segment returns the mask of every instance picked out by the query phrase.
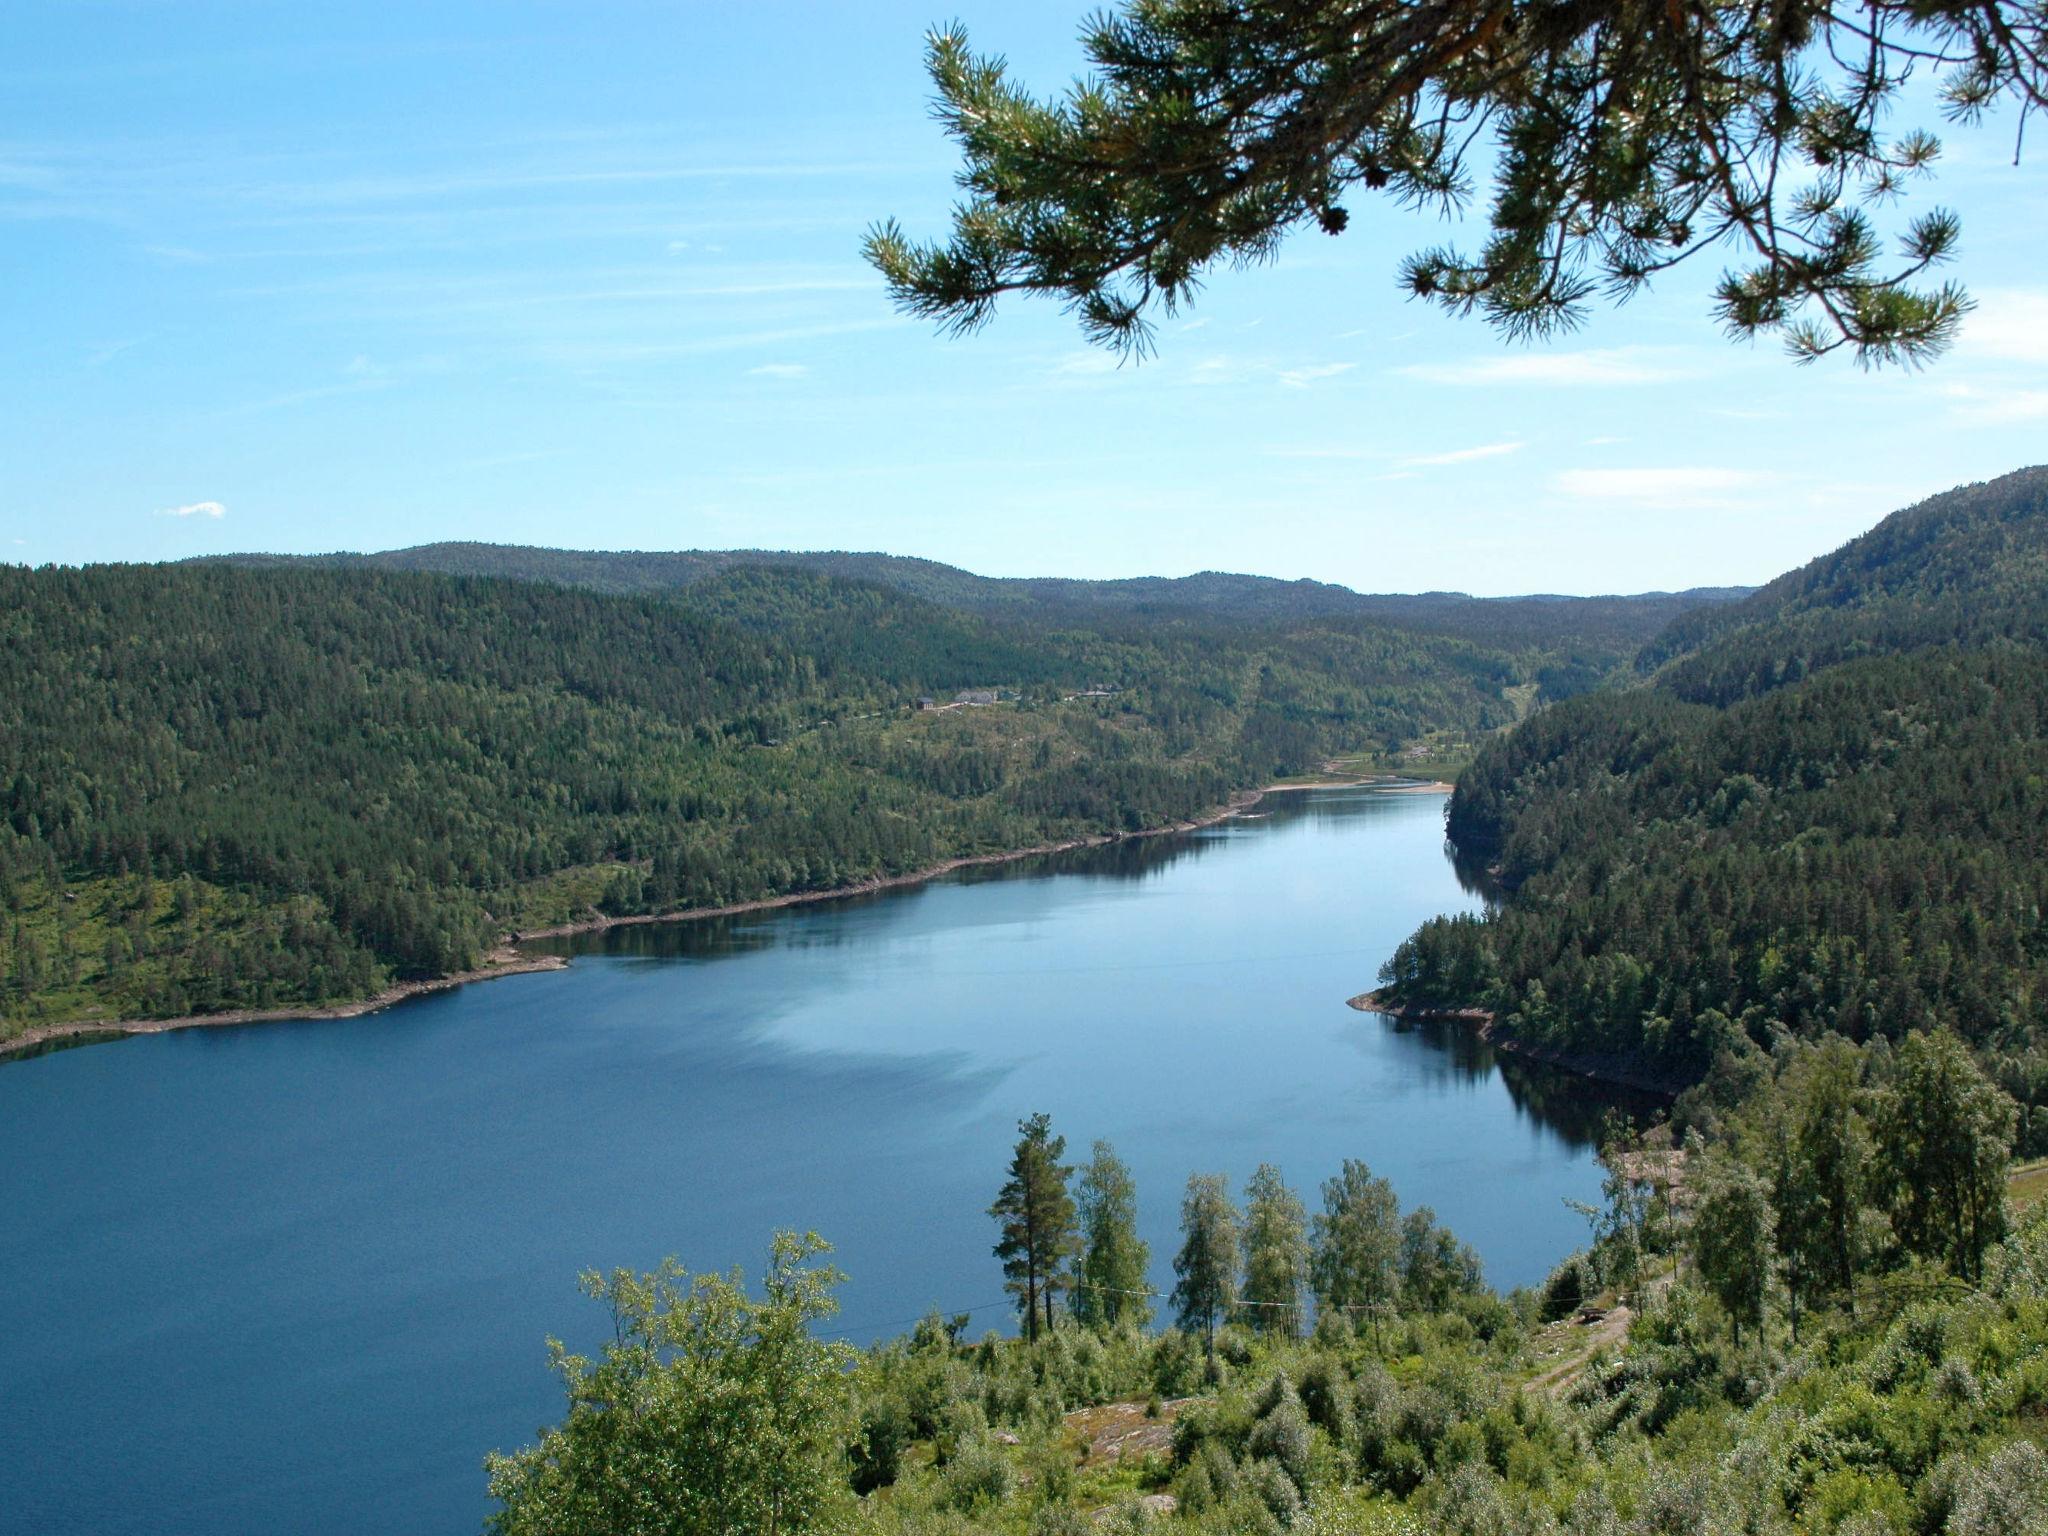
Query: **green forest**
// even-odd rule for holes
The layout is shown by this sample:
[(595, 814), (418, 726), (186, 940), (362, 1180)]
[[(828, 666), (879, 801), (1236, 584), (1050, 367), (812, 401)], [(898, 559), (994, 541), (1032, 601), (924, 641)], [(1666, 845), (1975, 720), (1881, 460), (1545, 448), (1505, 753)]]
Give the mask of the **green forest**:
[(1428, 922), (1386, 962), (1377, 1002), (1395, 1013), (1481, 1015), (1494, 1042), (1595, 1075), (1661, 1083), (1670, 1106), (1645, 1127), (1611, 1116), (1602, 1133), (1603, 1199), (1584, 1208), (1588, 1243), (1534, 1289), (1494, 1293), (1471, 1250), (1359, 1161), (1346, 1161), (1310, 1201), (1269, 1164), (1234, 1191), (1220, 1173), (1188, 1178), (1170, 1291), (1155, 1289), (1130, 1172), (1103, 1142), (1082, 1165), (1043, 1115), (1027, 1118), (989, 1210), (1018, 1328), (970, 1340), (967, 1317), (931, 1316), (908, 1337), (856, 1350), (823, 1331), (837, 1277), (818, 1238), (780, 1237), (758, 1300), (738, 1276), (586, 1275), (585, 1291), (611, 1308), (615, 1340), (591, 1360), (555, 1352), (566, 1415), (532, 1447), (487, 1460), (496, 1532), (870, 1531), (900, 1536), (1168, 1531), (1375, 1536), (2040, 1536), (2048, 1527), (2048, 1060), (2041, 1031), (2044, 888), (2048, 469), (1938, 496), (1742, 600), (1680, 616), (1596, 691), (1555, 697), (1480, 748), (1447, 812), (1458, 857), (1494, 894), (1484, 914)]
[[(1336, 588), (1231, 577), (1183, 584), (1061, 583), (1059, 598), (922, 563), (869, 557), (570, 556), (459, 545), (452, 570), (402, 569), (382, 558), (0, 570), (0, 1041), (38, 1024), (324, 1004), (477, 967), (509, 935), (575, 920), (710, 907), (903, 875), (946, 859), (1170, 825), (1341, 751), (1388, 751), (1447, 733), (1474, 738), (1611, 676), (1692, 600), (1666, 596), (1493, 604), (1453, 596), (1375, 601)], [(997, 705), (950, 707), (961, 690), (994, 691)], [(906, 589), (906, 571), (950, 603)]]
[(1242, 1184), (1193, 1172), (1166, 1266), (1138, 1238), (1139, 1188), (1106, 1142), (1081, 1159), (1042, 1115), (1024, 1119), (1009, 1167), (989, 1170), (992, 1255), (1016, 1303), (1015, 1329), (971, 1334), (972, 1317), (931, 1315), (906, 1337), (857, 1348), (831, 1328), (837, 1274), (819, 1237), (781, 1235), (760, 1278), (663, 1267), (582, 1277), (612, 1324), (591, 1356), (548, 1346), (564, 1394), (559, 1422), (485, 1462), (498, 1533), (876, 1532), (878, 1536), (1065, 1536), (1157, 1530), (1535, 1536), (2041, 1536), (2048, 1490), (2048, 1063), (2042, 1032), (2047, 469), (1936, 497), (1755, 593), (1509, 604), (1491, 633), (1471, 599), (1429, 599), (1400, 619), (1225, 581), (1144, 596), (938, 598), (875, 573), (733, 558), (679, 580), (602, 581), (537, 551), (454, 571), (292, 560), (0, 572), (8, 1022), (344, 997), (469, 966), (511, 933), (569, 919), (717, 904), (927, 867), (935, 858), (1164, 825), (1342, 753), (1391, 754), (1452, 734), (1482, 741), (1447, 812), (1459, 860), (1494, 896), (1484, 915), (1428, 922), (1387, 961), (1379, 1002), (1408, 1013), (1482, 1010), (1496, 1043), (1583, 1071), (1662, 1084), (1671, 1107), (1648, 1127), (1609, 1121), (1585, 1245), (1538, 1287), (1499, 1295), (1460, 1239), (1355, 1159), (1306, 1194), (1269, 1164)]
[(488, 1458), (496, 1532), (820, 1530), (890, 1533), (1440, 1533), (1444, 1536), (1938, 1536), (2040, 1536), (2048, 1520), (2048, 1163), (2011, 1161), (2042, 1150), (2042, 581), (2048, 470), (1940, 496), (1739, 603), (1683, 618), (1640, 649), (1632, 680), (1543, 709), (1490, 742), (1460, 781), (1448, 818), (1461, 857), (1498, 892), (1486, 916), (1427, 923), (1384, 967), (1381, 1002), (1411, 1012), (1488, 1009), (1498, 1039), (1597, 1073), (1655, 1076), (1678, 1094), (1654, 1127), (1607, 1126), (1603, 1201), (1586, 1209), (1589, 1242), (1536, 1289), (1496, 1295), (1469, 1249), (1356, 1160), (1322, 1184), (1319, 1210), (1266, 1165), (1235, 1196), (1221, 1174), (1189, 1177), (1170, 1292), (1153, 1290), (1131, 1175), (1105, 1142), (1078, 1166), (1043, 1115), (1027, 1118), (988, 1214), (1018, 1313), (1016, 1334), (968, 1338), (969, 1317), (930, 1316), (909, 1337), (858, 1350), (823, 1331), (837, 1278), (819, 1238), (779, 1237), (758, 1300), (739, 1276), (587, 1274), (584, 1289), (611, 1310), (614, 1340), (593, 1360), (554, 1351), (566, 1415), (529, 1449)]
[(1710, 1142), (1611, 1130), (1603, 1202), (1587, 1210), (1590, 1243), (1537, 1288), (1502, 1296), (1485, 1286), (1476, 1258), (1423, 1207), (1403, 1212), (1392, 1186), (1350, 1159), (1308, 1200), (1267, 1164), (1234, 1196), (1221, 1174), (1188, 1178), (1170, 1292), (1152, 1291), (1131, 1173), (1105, 1141), (1075, 1164), (1043, 1114), (1026, 1119), (988, 1214), (1019, 1314), (1017, 1332), (969, 1337), (969, 1316), (929, 1315), (909, 1336), (858, 1349), (831, 1331), (837, 1273), (817, 1236), (779, 1235), (757, 1295), (741, 1274), (693, 1276), (672, 1259), (654, 1273), (585, 1274), (582, 1288), (611, 1314), (610, 1338), (594, 1358), (550, 1346), (565, 1413), (532, 1447), (487, 1458), (498, 1536), (768, 1531), (923, 1536), (1350, 1533), (1357, 1536), (1790, 1536), (2037, 1536), (2048, 1513), (2048, 1212), (2037, 1167), (2007, 1189), (2012, 1105), (1948, 1032), (1914, 1035), (1882, 1063), (1843, 1043), (1790, 1046)]
[(1433, 921), (1399, 949), (1380, 978), (1390, 1006), (1491, 1009), (1501, 1036), (1598, 1070), (1635, 1072), (1715, 1102), (1736, 1102), (1782, 1039), (1839, 1036), (1883, 1053), (1920, 1028), (1955, 1030), (2020, 1106), (2018, 1145), (2027, 1156), (2048, 1151), (2048, 1038), (2041, 1017), (2048, 963), (2048, 667), (2048, 470), (2035, 468), (1931, 499), (1735, 605), (1682, 619), (1638, 658), (1643, 684), (1572, 699), (1488, 743), (1459, 781), (1447, 822), (1461, 856), (1484, 868), (1506, 897), (1486, 919)]

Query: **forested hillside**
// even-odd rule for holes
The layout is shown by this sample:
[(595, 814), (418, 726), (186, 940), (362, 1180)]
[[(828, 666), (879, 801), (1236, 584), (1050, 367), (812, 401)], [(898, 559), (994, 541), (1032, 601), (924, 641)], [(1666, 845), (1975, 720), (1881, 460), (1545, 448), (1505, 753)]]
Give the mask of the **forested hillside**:
[(1391, 1000), (1418, 1006), (1486, 1004), (1508, 1032), (1536, 1045), (1689, 1083), (1715, 1073), (1738, 1079), (1748, 1054), (1783, 1033), (1895, 1042), (1917, 1027), (1953, 1026), (2022, 1105), (2021, 1149), (2048, 1150), (2048, 673), (2048, 470), (2035, 468), (1929, 500), (1738, 604), (1686, 619), (1644, 652), (1649, 686), (1569, 701), (1488, 745), (1459, 784), (1448, 824), (1462, 855), (1491, 867), (1510, 898), (1489, 920), (1429, 924), (1402, 948), (1383, 977)]
[[(673, 594), (602, 593), (559, 583), (282, 563), (0, 571), (0, 1038), (41, 1020), (159, 1015), (340, 1000), (471, 967), (505, 933), (583, 917), (724, 904), (908, 873), (943, 859), (1182, 819), (1341, 749), (1394, 746), (1439, 730), (1482, 734), (1515, 720), (1553, 677), (1563, 692), (1625, 665), (1630, 652), (1596, 615), (1590, 636), (1572, 632), (1567, 602), (1541, 643), (1418, 634), (1354, 614), (1277, 625), (1180, 614), (1049, 622), (942, 607), (892, 586), (735, 560)], [(918, 697), (1001, 689), (1000, 705), (917, 711)]]
[(1331, 583), (1209, 572), (1181, 578), (1146, 577), (1096, 581), (1060, 578), (987, 578), (936, 561), (871, 553), (750, 551), (598, 552), (465, 543), (443, 543), (375, 553), (298, 557), (239, 555), (222, 558), (252, 565), (308, 564), (507, 577), (623, 593), (681, 593), (724, 573), (764, 566), (859, 580), (970, 614), (1043, 626), (1156, 620), (1278, 625), (1336, 619), (1369, 620), (1432, 635), (1453, 635), (1486, 645), (1533, 646), (1603, 653), (1618, 646), (1634, 651), (1683, 614), (1743, 599), (1748, 589), (1726, 588), (1583, 598), (1539, 596), (1481, 599), (1460, 593), (1364, 594)]

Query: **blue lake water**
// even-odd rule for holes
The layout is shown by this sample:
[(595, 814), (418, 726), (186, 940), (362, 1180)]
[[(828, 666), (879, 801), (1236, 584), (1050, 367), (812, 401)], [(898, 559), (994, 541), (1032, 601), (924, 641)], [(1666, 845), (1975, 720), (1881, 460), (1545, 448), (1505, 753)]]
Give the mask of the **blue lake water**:
[(680, 1258), (692, 1268), (757, 1267), (776, 1226), (817, 1228), (850, 1276), (837, 1326), (859, 1339), (900, 1331), (932, 1304), (992, 1327), (1010, 1323), (987, 1215), (1019, 1117), (1047, 1110), (1077, 1159), (1106, 1136), (1135, 1170), (1157, 1282), (1169, 1285), (1174, 1219), (1186, 1175), (1276, 1162), (1309, 1202), (1345, 1156), (1361, 1157), (1477, 1247), (1496, 1286), (1534, 1283), (1585, 1234), (1564, 1200), (1597, 1198), (1596, 1097), (1571, 1081), (1502, 1062), (1461, 1034), (1401, 1031), (1344, 1005), (1417, 921), (1473, 905), (1444, 857), (1439, 796), (1346, 790), (1267, 797), (1264, 818), (962, 874), (921, 888), (725, 920), (625, 929), (568, 943), (573, 967), (422, 998), (363, 1019), (195, 1030), (79, 1048), (0, 1067), (0, 1424), (0, 1531), (209, 1536), (474, 1532), (486, 1512), (481, 1455), (527, 1441), (559, 1409), (542, 1339), (594, 1345), (602, 1318), (574, 1290), (578, 1270)]

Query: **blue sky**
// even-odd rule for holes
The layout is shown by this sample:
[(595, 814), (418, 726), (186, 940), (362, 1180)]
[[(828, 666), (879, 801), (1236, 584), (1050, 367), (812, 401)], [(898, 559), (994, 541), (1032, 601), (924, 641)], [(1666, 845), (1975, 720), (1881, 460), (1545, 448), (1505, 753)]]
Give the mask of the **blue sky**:
[(956, 158), (925, 112), (921, 33), (950, 14), (1048, 90), (1077, 68), (1080, 3), (923, 3), (233, 5), (183, 2), (13, 6), (0, 84), (0, 560), (161, 559), (228, 550), (325, 551), (461, 538), (599, 548), (767, 547), (885, 549), (999, 574), (1135, 575), (1217, 568), (1334, 580), (1368, 590), (1611, 591), (1759, 581), (1837, 544), (1920, 495), (2048, 458), (2048, 156), (2012, 166), (2010, 132), (1950, 130), (1939, 180), (1912, 198), (1963, 213), (1961, 275), (1982, 302), (1955, 354), (1924, 374), (1792, 367), (1773, 346), (1730, 346), (1707, 318), (1711, 260), (1564, 341), (1531, 350), (1403, 300), (1394, 281), (1398, 258), (1444, 232), (1383, 202), (1356, 201), (1348, 235), (1299, 235), (1276, 266), (1218, 277), (1193, 313), (1163, 330), (1158, 360), (1134, 369), (1086, 348), (1053, 305), (1014, 303), (979, 337), (947, 341), (892, 312), (856, 249), (869, 221), (894, 214), (918, 235), (942, 232)]

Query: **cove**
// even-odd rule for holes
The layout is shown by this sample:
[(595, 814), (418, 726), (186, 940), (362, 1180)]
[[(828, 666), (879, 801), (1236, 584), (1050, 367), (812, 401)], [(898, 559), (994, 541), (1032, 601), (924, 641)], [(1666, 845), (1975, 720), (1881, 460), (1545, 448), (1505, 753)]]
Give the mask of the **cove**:
[(1010, 1324), (987, 1215), (1020, 1116), (1047, 1110), (1076, 1162), (1106, 1136), (1135, 1170), (1157, 1287), (1167, 1289), (1180, 1191), (1188, 1174), (1278, 1164), (1312, 1207), (1344, 1156), (1361, 1157), (1477, 1247), (1496, 1286), (1534, 1283), (1585, 1235), (1565, 1200), (1599, 1198), (1591, 1135), (1607, 1099), (1587, 1085), (1498, 1058), (1463, 1033), (1401, 1030), (1344, 1006), (1420, 919), (1473, 906), (1444, 855), (1440, 796), (1352, 789), (1268, 796), (1253, 819), (956, 874), (923, 887), (713, 921), (626, 928), (557, 942), (572, 967), (424, 997), (364, 1018), (200, 1029), (66, 1050), (0, 1067), (0, 1404), (11, 1442), (0, 1462), (0, 1527), (36, 1533), (460, 1533), (484, 1518), (482, 1453), (523, 1443), (559, 1411), (542, 1339), (595, 1348), (604, 1319), (574, 1291), (578, 1270), (680, 1258), (693, 1268), (758, 1267), (776, 1226), (818, 1229), (850, 1276), (836, 1328), (859, 1341), (903, 1330), (927, 1307), (973, 1314), (974, 1330)]

